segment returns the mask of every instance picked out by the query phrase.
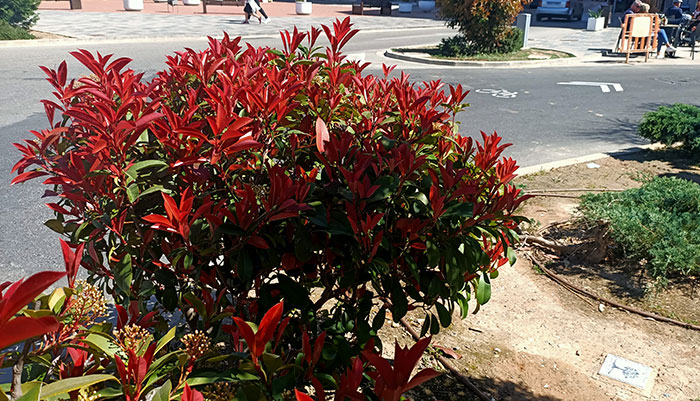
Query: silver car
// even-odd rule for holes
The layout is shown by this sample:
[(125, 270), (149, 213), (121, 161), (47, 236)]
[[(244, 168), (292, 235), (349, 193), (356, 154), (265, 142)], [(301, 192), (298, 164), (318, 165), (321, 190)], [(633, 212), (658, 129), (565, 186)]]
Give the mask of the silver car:
[(537, 10), (536, 19), (537, 21), (541, 21), (545, 17), (552, 19), (553, 18), (561, 18), (566, 19), (569, 21), (582, 19), (583, 11), (583, 0), (540, 0), (539, 6)]

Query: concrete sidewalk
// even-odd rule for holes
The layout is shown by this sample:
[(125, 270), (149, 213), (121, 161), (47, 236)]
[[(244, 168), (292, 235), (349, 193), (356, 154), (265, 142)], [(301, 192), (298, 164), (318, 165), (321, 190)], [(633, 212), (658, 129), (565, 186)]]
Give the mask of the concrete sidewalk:
[[(337, 18), (351, 17), (354, 27), (366, 31), (445, 27), (444, 21), (438, 20), (434, 11), (426, 13), (414, 7), (414, 12), (409, 14), (398, 13), (396, 5), (391, 16), (380, 15), (377, 8), (365, 9), (365, 15), (351, 15), (351, 0), (334, 0), (333, 5), (314, 2), (312, 16), (300, 16), (295, 14), (295, 3), (291, 1), (279, 1), (261, 4), (272, 20), (267, 24), (258, 24), (257, 20), (252, 20), (250, 24), (243, 24), (244, 14), (241, 7), (208, 6), (209, 14), (203, 14), (201, 5), (168, 7), (167, 3), (156, 3), (151, 0), (144, 0), (144, 12), (128, 12), (123, 10), (122, 0), (82, 0), (83, 10), (69, 10), (68, 2), (44, 1), (39, 8), (40, 19), (33, 29), (83, 40), (96, 40), (105, 39), (121, 41), (142, 40), (169, 40), (183, 38), (221, 37), (224, 31), (233, 36), (254, 37), (278, 37), (280, 31), (296, 28), (307, 30), (310, 26), (330, 25)], [(553, 49), (573, 54), (577, 58), (566, 64), (587, 63), (624, 63), (624, 57), (604, 55), (614, 48), (620, 29), (611, 27), (597, 32), (558, 26), (530, 26), (529, 46), (534, 48)], [(689, 47), (678, 49), (677, 58), (660, 60), (650, 58), (649, 64), (680, 64), (691, 63)], [(643, 63), (643, 57), (631, 58), (631, 64)], [(9, 45), (1, 42), (0, 46)]]
[(83, 10), (69, 10), (68, 2), (43, 1), (39, 8), (40, 20), (32, 29), (80, 39), (113, 39), (197, 37), (211, 36), (221, 37), (223, 31), (235, 36), (277, 36), (281, 30), (292, 29), (296, 26), (303, 31), (312, 26), (329, 25), (337, 18), (351, 17), (355, 27), (362, 30), (422, 28), (441, 27), (445, 24), (435, 18), (435, 11), (425, 12), (415, 9), (413, 13), (405, 14), (394, 11), (391, 16), (379, 15), (378, 8), (365, 8), (365, 15), (351, 15), (352, 1), (345, 4), (325, 4), (314, 2), (312, 16), (295, 15), (295, 1), (280, 1), (260, 4), (271, 18), (269, 23), (260, 25), (254, 17), (245, 25), (243, 7), (225, 6), (209, 6), (207, 15), (202, 13), (202, 6), (188, 6), (180, 5), (173, 7), (165, 3), (156, 3), (151, 0), (144, 0), (144, 10), (140, 12), (128, 12), (123, 10), (122, 0), (82, 0)]

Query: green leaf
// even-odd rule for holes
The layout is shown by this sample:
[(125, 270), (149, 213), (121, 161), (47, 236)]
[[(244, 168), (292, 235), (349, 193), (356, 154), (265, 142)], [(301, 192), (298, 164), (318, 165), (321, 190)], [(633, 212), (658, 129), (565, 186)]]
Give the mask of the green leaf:
[(115, 353), (121, 349), (117, 345), (112, 342), (109, 338), (104, 335), (95, 333), (89, 333), (82, 341), (93, 346), (104, 353), (110, 357), (113, 357)]
[(164, 187), (161, 185), (155, 185), (151, 187), (150, 187), (139, 194), (139, 198), (143, 197), (147, 195), (155, 192), (159, 192), (163, 191)]
[(139, 190), (138, 185), (137, 183), (133, 183), (127, 187), (126, 192), (128, 198), (130, 203), (134, 203), (139, 196)]
[(398, 281), (394, 283), (391, 294), (391, 300), (393, 305), (392, 312), (394, 322), (397, 322), (406, 315), (408, 307), (408, 302), (399, 282)]
[(47, 227), (56, 232), (63, 235), (64, 231), (63, 224), (60, 220), (56, 219), (51, 219), (49, 220), (48, 220), (44, 223)]
[(478, 283), (476, 294), (477, 304), (482, 305), (488, 302), (490, 298), (491, 294), (491, 288), (490, 281), (487, 274), (484, 274), (480, 276)]
[(204, 372), (191, 375), (186, 381), (190, 386), (194, 386), (219, 382), (244, 381), (252, 381), (259, 380), (261, 378), (251, 373), (236, 369), (228, 369), (225, 373), (213, 372)]
[(168, 380), (160, 387), (156, 389), (151, 401), (169, 401), (170, 395), (172, 389), (172, 385), (170, 381), (171, 380)]
[(122, 389), (114, 387), (106, 387), (102, 389), (98, 391), (97, 390), (98, 399), (108, 398), (115, 398), (120, 396), (124, 394), (123, 393)]
[(506, 255), (509, 261), (510, 265), (514, 265), (516, 263), (517, 259), (516, 254), (514, 250), (511, 246), (507, 246), (506, 251)]
[(432, 335), (435, 335), (439, 333), (440, 329), (440, 325), (438, 319), (435, 315), (431, 314), (431, 322), (430, 331)]
[(458, 202), (447, 207), (445, 212), (442, 217), (447, 217), (456, 216), (470, 218), (473, 214), (473, 204), (469, 202)]
[(94, 374), (85, 376), (63, 379), (43, 386), (41, 393), (42, 398), (48, 398), (64, 394), (108, 380), (117, 380), (117, 378), (111, 375), (103, 374)]
[(174, 326), (161, 338), (160, 338), (157, 344), (154, 354), (156, 354), (172, 340), (175, 336), (176, 331), (176, 327)]
[(192, 305), (200, 316), (204, 317), (205, 322), (207, 315), (206, 307), (203, 301), (198, 298), (197, 296), (190, 292), (183, 295), (183, 299)]
[(135, 180), (141, 175), (141, 170), (158, 167), (158, 171), (168, 167), (169, 165), (165, 162), (161, 160), (146, 160), (139, 162), (135, 163), (128, 168), (125, 173)]
[(47, 301), (48, 306), (55, 314), (58, 310), (63, 304), (65, 300), (66, 296), (64, 289), (61, 286), (51, 293)]
[(373, 330), (378, 331), (384, 325), (386, 316), (386, 309), (382, 308), (377, 312), (377, 313), (373, 319), (372, 324), (372, 326), (371, 326)]
[(424, 337), (428, 332), (430, 328), (430, 321), (431, 323), (430, 315), (426, 314), (421, 330), (420, 337)]
[(294, 252), (297, 259), (302, 262), (306, 262), (310, 260), (313, 256), (312, 250), (310, 246), (312, 243), (310, 232), (306, 228), (302, 226), (297, 228), (295, 234), (294, 242), (295, 248)]
[(130, 288), (132, 280), (132, 260), (130, 254), (126, 254), (115, 266), (114, 270), (115, 282), (116, 286), (129, 296), (130, 294)]
[(451, 324), (452, 316), (445, 306), (440, 303), (436, 303), (436, 307), (441, 326), (446, 328), (447, 327)]
[(293, 309), (308, 310), (312, 307), (312, 303), (310, 299), (307, 291), (302, 285), (286, 275), (277, 275), (280, 289), (281, 290), (285, 300), (285, 307), (289, 302), (289, 306)]
[(459, 294), (456, 294), (456, 301), (460, 308), (460, 313), (461, 319), (465, 319), (468, 315), (469, 306), (468, 302), (468, 298), (464, 297), (461, 293), (457, 293)]
[[(32, 382), (30, 383), (26, 383), (22, 385), (22, 389), (25, 393), (20, 397), (14, 401), (39, 401), (42, 387), (41, 382)], [(29, 384), (33, 384), (27, 391), (24, 386)]]

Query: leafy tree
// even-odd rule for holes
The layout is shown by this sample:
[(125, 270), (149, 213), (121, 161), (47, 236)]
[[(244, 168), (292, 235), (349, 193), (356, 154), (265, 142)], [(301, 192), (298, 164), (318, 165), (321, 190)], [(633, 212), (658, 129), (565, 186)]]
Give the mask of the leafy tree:
[(518, 35), (516, 29), (510, 26), (522, 9), (527, 0), (437, 0), (438, 12), (440, 16), (446, 20), (449, 27), (458, 29), (461, 34), (456, 37), (461, 38), (465, 52), (469, 54), (484, 53), (505, 53), (513, 51), (513, 37)]
[(0, 20), (4, 21), (12, 26), (24, 29), (28, 29), (37, 22), (39, 17), (36, 14), (36, 10), (41, 0), (3, 0), (0, 4)]

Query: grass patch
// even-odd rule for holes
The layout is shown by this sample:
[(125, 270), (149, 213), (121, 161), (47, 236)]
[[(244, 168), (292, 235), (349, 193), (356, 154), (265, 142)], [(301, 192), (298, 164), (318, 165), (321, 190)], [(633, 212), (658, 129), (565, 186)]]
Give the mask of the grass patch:
[(594, 225), (602, 221), (610, 223), (611, 236), (617, 244), (624, 257), (639, 261), (644, 260), (650, 275), (663, 283), (672, 276), (690, 276), (700, 273), (700, 184), (677, 178), (655, 177), (640, 188), (614, 193), (588, 194), (584, 196), (579, 208), (585, 221), (589, 224)]
[(510, 61), (539, 60), (546, 59), (548, 60), (573, 57), (571, 54), (559, 51), (553, 50), (533, 48), (527, 49), (523, 49), (510, 53), (502, 54), (498, 53), (488, 54), (478, 54), (466, 57), (449, 57), (441, 56), (436, 45), (431, 47), (417, 48), (405, 48), (393, 49), (393, 51), (401, 53), (409, 53), (429, 56), (433, 58), (448, 60), (477, 61)]
[(27, 31), (21, 28), (12, 26), (5, 21), (0, 20), (0, 40), (13, 40), (30, 39), (34, 39), (34, 36)]

